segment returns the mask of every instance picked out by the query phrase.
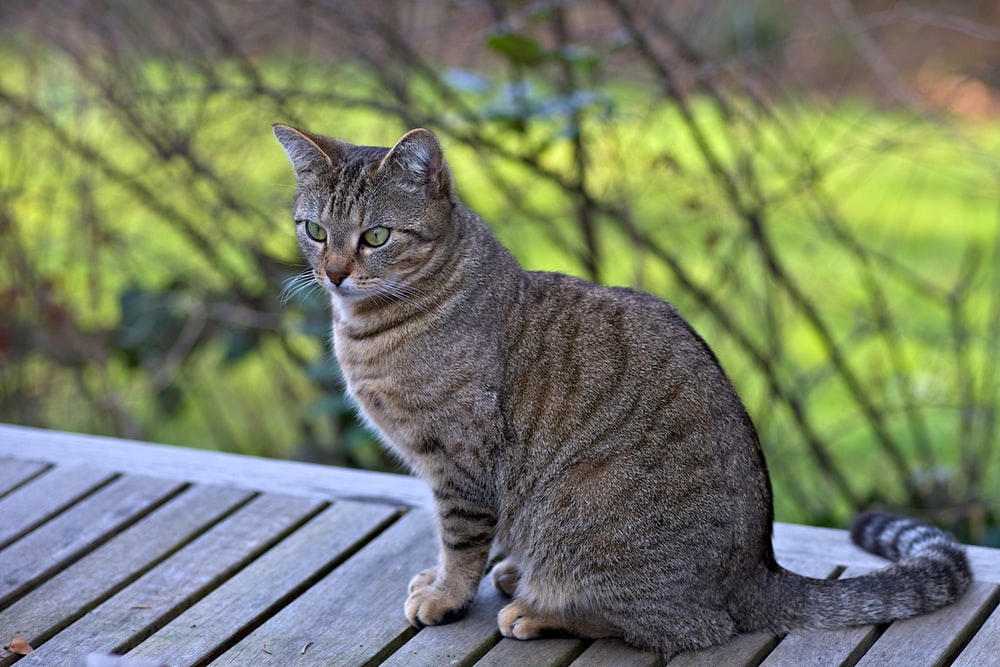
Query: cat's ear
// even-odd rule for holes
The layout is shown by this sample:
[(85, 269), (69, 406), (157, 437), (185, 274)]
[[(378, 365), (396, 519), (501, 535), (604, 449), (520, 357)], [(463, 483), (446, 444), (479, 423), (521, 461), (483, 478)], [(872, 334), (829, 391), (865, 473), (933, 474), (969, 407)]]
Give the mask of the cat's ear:
[(305, 132), (283, 124), (274, 124), (273, 133), (284, 149), (296, 173), (297, 177), (301, 178), (304, 174), (317, 173), (328, 170), (341, 161), (349, 145), (338, 140)]
[(413, 190), (422, 191), (434, 198), (448, 195), (450, 191), (450, 175), (444, 161), (442, 149), (435, 135), (427, 129), (418, 128), (410, 131), (402, 137), (383, 159), (380, 169), (396, 174)]

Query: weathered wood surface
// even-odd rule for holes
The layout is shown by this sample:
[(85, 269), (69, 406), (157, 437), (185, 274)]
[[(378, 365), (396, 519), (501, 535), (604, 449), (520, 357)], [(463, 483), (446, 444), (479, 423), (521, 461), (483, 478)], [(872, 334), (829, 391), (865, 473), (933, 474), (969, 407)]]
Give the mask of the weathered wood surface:
[[(504, 601), (486, 577), (470, 614), (458, 623), (416, 631), (407, 624), (401, 610), (410, 576), (436, 560), (433, 518), (425, 507), (426, 491), (418, 480), (112, 440), (0, 426), (0, 646), (20, 635), (37, 650), (26, 656), (0, 652), (0, 666), (169, 665), (267, 666), (278, 665), (428, 667), (432, 665), (622, 667), (651, 667), (657, 660), (614, 640), (559, 639), (521, 642), (500, 637), (495, 618)], [(937, 613), (885, 626), (776, 636), (747, 635), (710, 650), (678, 656), (671, 666), (762, 665), (773, 667), (809, 665), (1000, 665), (1000, 551), (975, 548), (969, 550), (977, 582), (961, 603)], [(774, 539), (780, 561), (791, 569), (813, 577), (853, 576), (886, 563), (851, 546), (844, 531), (778, 524)]]
[(68, 466), (93, 467), (123, 473), (150, 474), (152, 470), (159, 478), (245, 488), (251, 481), (255, 490), (328, 499), (335, 498), (429, 507), (432, 498), (425, 485), (411, 478), (366, 471), (344, 469), (298, 462), (268, 459), (213, 451), (183, 448), (147, 443), (66, 433), (59, 433), (56, 439), (50, 431), (0, 424), (0, 456), (6, 455), (20, 460), (53, 462)]

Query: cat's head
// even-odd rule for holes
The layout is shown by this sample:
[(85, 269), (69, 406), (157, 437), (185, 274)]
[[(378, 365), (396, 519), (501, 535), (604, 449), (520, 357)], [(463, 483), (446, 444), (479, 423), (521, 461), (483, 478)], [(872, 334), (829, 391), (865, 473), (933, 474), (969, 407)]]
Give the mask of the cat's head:
[(382, 304), (411, 299), (420, 292), (416, 285), (432, 273), (436, 250), (454, 233), (450, 219), (455, 204), (451, 180), (438, 139), (427, 129), (415, 129), (406, 134), (391, 149), (356, 145), (278, 124), (272, 128), (293, 166), (298, 183), (293, 211), (298, 242), (316, 280), (334, 295), (334, 302), (346, 306), (359, 303)]

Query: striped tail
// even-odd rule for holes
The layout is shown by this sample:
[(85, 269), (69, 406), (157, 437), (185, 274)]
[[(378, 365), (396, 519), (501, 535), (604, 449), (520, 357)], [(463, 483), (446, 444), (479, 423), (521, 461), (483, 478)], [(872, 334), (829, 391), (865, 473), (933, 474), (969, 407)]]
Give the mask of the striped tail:
[(885, 623), (930, 612), (957, 601), (969, 587), (972, 577), (965, 550), (949, 533), (917, 520), (883, 513), (865, 513), (856, 518), (850, 529), (851, 538), (860, 548), (896, 562), (891, 565), (858, 577), (833, 580), (810, 579), (785, 571), (779, 574), (772, 590), (775, 614), (772, 629), (780, 631), (810, 628), (819, 629)]
[(928, 612), (950, 604), (958, 599), (968, 588), (972, 580), (971, 571), (964, 547), (957, 542), (951, 534), (918, 520), (885, 513), (870, 512), (859, 515), (852, 523), (850, 533), (852, 541), (862, 549), (898, 563), (893, 569), (908, 570), (923, 580), (919, 586), (920, 594), (915, 598), (914, 615)]

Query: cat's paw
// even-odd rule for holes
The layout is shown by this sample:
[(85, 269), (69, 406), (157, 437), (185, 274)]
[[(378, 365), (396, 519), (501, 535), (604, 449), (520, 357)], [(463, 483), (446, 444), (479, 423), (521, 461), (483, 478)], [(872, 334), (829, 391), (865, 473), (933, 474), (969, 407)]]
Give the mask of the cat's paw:
[(431, 568), (422, 571), (413, 577), (410, 582), (408, 588), (408, 592), (411, 594), (418, 590), (432, 586), (437, 578), (437, 568)]
[(412, 579), (409, 586), (409, 596), (404, 606), (404, 612), (411, 625), (418, 628), (447, 623), (460, 619), (465, 615), (472, 601), (463, 593), (450, 590), (447, 586), (438, 586), (438, 574), (436, 569), (431, 569), (420, 572)]
[(495, 587), (503, 594), (508, 597), (513, 597), (516, 591), (520, 578), (520, 573), (516, 563), (510, 559), (505, 559), (496, 564), (492, 571), (492, 576)]
[(501, 634), (506, 637), (524, 640), (538, 638), (549, 634), (551, 630), (548, 619), (537, 615), (533, 607), (519, 600), (515, 600), (500, 610), (498, 617), (498, 624)]

